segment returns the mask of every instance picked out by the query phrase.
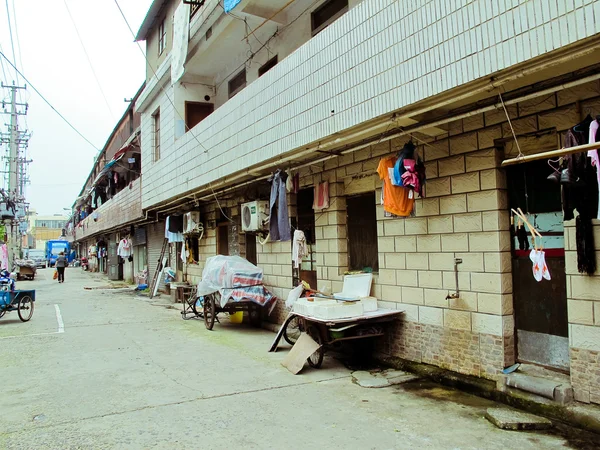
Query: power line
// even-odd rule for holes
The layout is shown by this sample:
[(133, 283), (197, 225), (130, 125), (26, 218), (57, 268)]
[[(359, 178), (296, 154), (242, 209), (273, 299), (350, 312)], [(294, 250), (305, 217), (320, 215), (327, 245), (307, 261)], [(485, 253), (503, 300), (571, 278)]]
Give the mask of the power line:
[[(1, 65), (4, 78), (4, 82), (5, 81), (7, 85), (8, 83), (9, 85), (10, 81), (7, 76), (6, 73), (4, 61), (3, 59), (0, 59), (0, 65)], [(0, 45), (0, 52), (4, 51), (2, 49), (1, 43)]]
[[(24, 71), (24, 66), (22, 60), (22, 53), (20, 45), (20, 41), (18, 27), (16, 10), (15, 5), (15, 0), (12, 0), (13, 18), (15, 29), (15, 34), (17, 43), (18, 57), (20, 66), (22, 71)], [(25, 127), (28, 128), (27, 115), (25, 115), (24, 118), (25, 123)], [(18, 94), (21, 102), (23, 102), (21, 90), (19, 90)], [(17, 62), (16, 57), (13, 61)]]
[(42, 99), (55, 113), (59, 115), (62, 120), (81, 137), (97, 151), (100, 150), (89, 140), (58, 111), (37, 89), (17, 68), (13, 62), (4, 55), (4, 53), (0, 52), (0, 56), (2, 56), (25, 81)]
[(117, 121), (101, 85), (95, 70), (83, 41), (79, 32), (75, 21), (71, 13), (66, 0), (64, 0), (65, 6), (71, 21), (74, 27), (80, 43), (82, 47), (95, 79), (106, 105), (113, 120), (113, 121)]

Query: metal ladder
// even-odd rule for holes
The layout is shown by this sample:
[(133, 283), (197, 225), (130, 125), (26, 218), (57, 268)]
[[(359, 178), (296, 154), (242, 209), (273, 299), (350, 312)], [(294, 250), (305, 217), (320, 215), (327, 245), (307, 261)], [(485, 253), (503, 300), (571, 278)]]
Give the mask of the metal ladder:
[(152, 282), (150, 286), (149, 298), (151, 299), (154, 297), (156, 288), (159, 283), (160, 277), (164, 268), (165, 261), (164, 260), (164, 256), (168, 247), (168, 243), (169, 243), (167, 238), (165, 238), (162, 246), (161, 253), (159, 258), (157, 267), (153, 277)]

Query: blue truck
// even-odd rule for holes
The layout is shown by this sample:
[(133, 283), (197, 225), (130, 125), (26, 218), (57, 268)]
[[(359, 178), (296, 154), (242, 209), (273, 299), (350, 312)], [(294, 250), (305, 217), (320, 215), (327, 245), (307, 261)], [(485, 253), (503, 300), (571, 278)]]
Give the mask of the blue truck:
[(47, 264), (48, 267), (53, 267), (60, 252), (64, 252), (64, 254), (67, 258), (69, 263), (71, 263), (73, 259), (73, 255), (71, 251), (70, 244), (68, 241), (60, 239), (54, 239), (46, 242), (46, 247), (45, 252)]

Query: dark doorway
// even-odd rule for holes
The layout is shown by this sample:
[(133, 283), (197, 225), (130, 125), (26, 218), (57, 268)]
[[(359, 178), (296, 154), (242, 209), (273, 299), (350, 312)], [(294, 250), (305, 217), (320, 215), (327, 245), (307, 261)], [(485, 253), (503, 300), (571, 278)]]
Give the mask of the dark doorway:
[(531, 236), (527, 232), (527, 241), (529, 248), (517, 239), (518, 219), (512, 226), (512, 238), (513, 302), (515, 319), (517, 360), (564, 370), (569, 369), (569, 352), (563, 216), (560, 189), (560, 185), (546, 179), (553, 171), (545, 160), (518, 165), (507, 169), (509, 192), (509, 203), (511, 208), (520, 208), (526, 213), (528, 220), (542, 233), (545, 259), (551, 275), (551, 280), (536, 281), (533, 276), (530, 253), (533, 248)]
[(296, 285), (302, 280), (308, 282), (312, 288), (317, 288), (316, 258), (315, 247), (315, 214), (313, 209), (314, 193), (314, 188), (306, 188), (298, 191), (297, 198), (297, 228), (304, 232), (306, 240), (308, 253), (307, 258), (303, 260), (302, 264), (298, 270), (294, 269), (294, 285)]
[(185, 108), (186, 132), (190, 130), (199, 123), (211, 114), (214, 110), (214, 104), (210, 103), (190, 102), (185, 102)]
[(350, 270), (357, 270), (370, 269), (375, 272), (378, 271), (378, 251), (376, 210), (375, 192), (347, 198), (347, 214), (348, 248), (349, 266)]

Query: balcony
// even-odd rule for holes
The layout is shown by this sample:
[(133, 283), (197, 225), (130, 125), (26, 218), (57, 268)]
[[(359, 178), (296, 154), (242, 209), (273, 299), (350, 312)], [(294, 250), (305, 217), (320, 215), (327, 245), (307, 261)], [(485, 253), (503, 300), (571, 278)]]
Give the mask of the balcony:
[[(465, 5), (460, 2), (362, 2), (217, 109), (214, 113), (178, 139), (164, 129), (161, 160), (152, 163), (152, 124), (148, 113), (142, 119), (143, 209), (151, 208), (178, 197), (208, 190), (208, 185), (244, 175), (249, 179), (266, 163), (286, 158), (324, 140), (334, 140), (353, 129), (398, 111), (409, 111), (415, 104), (453, 89), (477, 82), (490, 88), (489, 78), (499, 72), (595, 35), (600, 25), (593, 15), (585, 15), (583, 6), (568, 11), (550, 8), (551, 0), (509, 1), (502, 9), (486, 1), (478, 0)], [(156, 100), (153, 106), (161, 106), (161, 117), (175, 117), (172, 104), (162, 96)], [(414, 123), (419, 120), (407, 114), (403, 118)], [(600, 7), (600, 0), (595, 0), (589, 6)], [(574, 30), (564, 33), (552, 31), (556, 29)], [(167, 88), (168, 95), (172, 96), (174, 88)], [(579, 24), (582, 17), (591, 23)], [(213, 61), (206, 60), (203, 65), (210, 66)]]
[[(101, 206), (81, 222), (81, 226), (75, 227), (75, 233), (74, 240), (81, 240), (99, 233), (108, 231), (143, 218), (141, 206), (141, 178), (138, 178), (131, 182), (129, 186), (120, 191), (116, 195)], [(93, 219), (97, 214), (97, 220)]]

